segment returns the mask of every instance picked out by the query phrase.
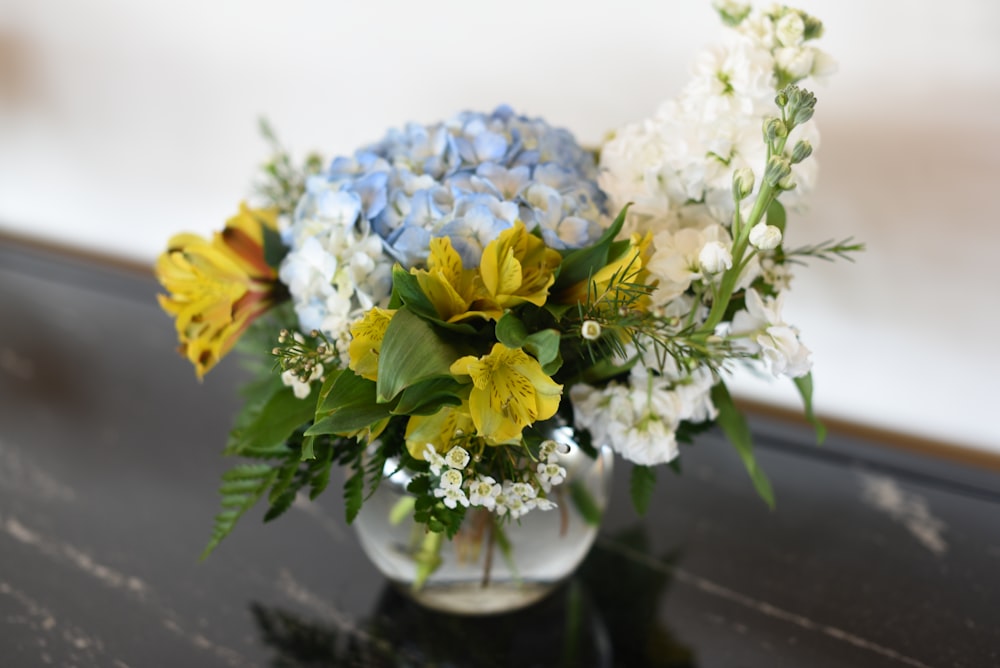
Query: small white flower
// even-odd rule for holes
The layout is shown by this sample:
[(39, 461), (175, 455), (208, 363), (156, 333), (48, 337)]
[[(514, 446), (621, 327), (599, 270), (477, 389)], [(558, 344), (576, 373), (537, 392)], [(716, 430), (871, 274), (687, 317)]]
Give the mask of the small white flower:
[[(311, 383), (321, 377), (324, 372), (324, 368), (322, 364), (317, 364), (313, 369), (308, 378), (303, 380), (299, 376), (294, 370), (290, 369), (284, 371), (281, 375), (281, 380), (285, 386), (291, 387), (296, 398), (303, 399), (309, 396), (311, 389)], [(302, 336), (296, 333), (296, 337)]]
[(545, 511), (553, 509), (557, 507), (555, 503), (546, 498), (539, 498), (535, 500), (535, 507), (540, 510)]
[(436, 476), (441, 474), (441, 469), (445, 464), (445, 460), (442, 456), (438, 454), (436, 450), (432, 444), (429, 443), (424, 446), (424, 459), (429, 463), (431, 473)]
[(716, 241), (710, 241), (704, 245), (699, 254), (699, 263), (703, 271), (709, 274), (716, 274), (732, 268), (732, 257), (730, 251), (720, 243)]
[(459, 488), (447, 488), (449, 489), (436, 488), (434, 491), (435, 496), (443, 499), (444, 504), (449, 508), (454, 509), (460, 504), (465, 507), (469, 507), (469, 500), (464, 491)]
[(755, 225), (750, 231), (749, 236), (749, 241), (752, 246), (761, 250), (772, 250), (780, 245), (782, 239), (782, 235), (781, 231), (778, 227), (760, 222)]
[(441, 474), (439, 486), (443, 489), (456, 489), (461, 487), (463, 480), (461, 473), (457, 470), (453, 469), (448, 469)]
[(553, 485), (559, 484), (565, 480), (566, 473), (566, 469), (553, 462), (539, 463), (537, 466), (537, 472), (541, 480), (546, 483)]
[(494, 478), (480, 475), (476, 480), (471, 483), (469, 494), (469, 498), (471, 506), (481, 506), (486, 508), (492, 510), (496, 507), (497, 497), (501, 494), (502, 486), (496, 482)]
[(600, 338), (602, 330), (601, 325), (597, 322), (593, 320), (585, 320), (581, 326), (581, 334), (584, 339), (592, 341)]
[(525, 500), (530, 499), (534, 499), (537, 495), (537, 489), (529, 483), (521, 482), (511, 484), (511, 494), (516, 495)]
[(470, 456), (467, 450), (459, 446), (452, 447), (445, 456), (445, 461), (450, 468), (462, 470), (468, 465), (470, 460)]

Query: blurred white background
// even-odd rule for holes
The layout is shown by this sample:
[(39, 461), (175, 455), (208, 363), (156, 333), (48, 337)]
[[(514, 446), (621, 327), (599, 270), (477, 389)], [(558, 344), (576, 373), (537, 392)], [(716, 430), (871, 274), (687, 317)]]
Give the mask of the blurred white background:
[[(211, 232), (236, 210), (267, 150), (257, 131), (257, 117), (266, 116), (295, 153), (345, 154), (409, 120), (434, 122), (464, 108), (488, 110), (503, 102), (572, 130), (583, 143), (596, 144), (608, 130), (650, 114), (681, 88), (698, 49), (719, 40), (722, 28), (708, 0), (590, 3), (559, 1), (337, 3), (305, 0), (267, 1), (0, 0), (0, 230), (150, 262), (176, 230)], [(825, 20), (828, 33), (819, 45), (840, 61), (840, 71), (827, 86), (817, 89), (821, 176), (811, 210), (790, 220), (790, 242), (796, 245), (852, 235), (869, 246), (856, 264), (819, 262), (798, 274), (785, 311), (814, 353), (819, 413), (953, 444), (999, 451), (1000, 355), (994, 337), (1000, 329), (1000, 301), (994, 286), (1000, 278), (1000, 186), (1000, 1), (984, 0), (885, 2), (802, 0), (797, 5)], [(791, 383), (746, 378), (737, 383), (742, 396), (789, 406), (798, 405)]]

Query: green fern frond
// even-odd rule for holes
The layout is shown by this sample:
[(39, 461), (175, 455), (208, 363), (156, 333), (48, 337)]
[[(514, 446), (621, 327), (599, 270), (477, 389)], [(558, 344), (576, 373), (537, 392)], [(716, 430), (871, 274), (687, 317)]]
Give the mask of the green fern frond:
[(216, 515), (211, 538), (200, 558), (205, 559), (233, 529), (238, 519), (258, 501), (275, 480), (279, 471), (266, 464), (241, 464), (223, 474), (220, 488), (222, 510)]

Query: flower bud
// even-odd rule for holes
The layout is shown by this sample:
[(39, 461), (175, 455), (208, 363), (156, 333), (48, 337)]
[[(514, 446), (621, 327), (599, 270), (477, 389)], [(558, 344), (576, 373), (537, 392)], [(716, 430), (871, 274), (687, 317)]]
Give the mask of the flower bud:
[(749, 168), (742, 168), (735, 171), (733, 175), (733, 191), (737, 199), (741, 201), (749, 196), (753, 191), (755, 183), (755, 177), (753, 171)]
[(716, 274), (732, 268), (732, 257), (730, 251), (720, 243), (715, 241), (710, 241), (704, 245), (699, 254), (699, 263), (703, 271), (707, 274)]
[(812, 148), (811, 143), (806, 140), (799, 140), (794, 146), (790, 160), (792, 164), (797, 164), (801, 162), (811, 155), (813, 149)]
[(756, 248), (760, 250), (772, 250), (778, 247), (782, 240), (782, 235), (781, 231), (778, 227), (760, 222), (755, 225), (750, 231), (749, 236), (749, 243)]
[(787, 158), (777, 155), (771, 156), (765, 169), (764, 180), (774, 188), (791, 174), (791, 163)]
[(581, 334), (583, 338), (590, 341), (597, 340), (601, 335), (602, 329), (600, 324), (593, 320), (585, 320), (581, 326)]
[(782, 138), (787, 136), (788, 130), (785, 124), (780, 118), (774, 117), (770, 117), (765, 119), (763, 127), (764, 138), (769, 144), (773, 144), (777, 138)]

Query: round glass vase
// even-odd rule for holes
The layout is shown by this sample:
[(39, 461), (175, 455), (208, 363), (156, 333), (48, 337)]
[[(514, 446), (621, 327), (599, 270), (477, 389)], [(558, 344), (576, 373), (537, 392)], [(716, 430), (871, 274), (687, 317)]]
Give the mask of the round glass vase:
[(571, 428), (559, 426), (548, 436), (571, 447), (568, 453), (560, 456), (559, 464), (567, 470), (566, 480), (552, 488), (549, 497), (558, 507), (544, 511), (535, 508), (517, 520), (503, 520), (484, 508), (469, 508), (459, 532), (450, 540), (443, 534), (429, 534), (423, 525), (415, 523), (410, 512), (400, 519), (398, 510), (411, 495), (405, 490), (411, 476), (395, 469), (395, 462), (387, 462), (387, 477), (364, 503), (353, 524), (364, 552), (389, 581), (419, 604), (438, 611), (464, 615), (487, 615), (513, 611), (540, 600), (573, 573), (590, 549), (600, 525), (594, 519), (603, 514), (609, 496), (613, 457), (609, 448), (601, 448), (593, 459), (576, 445)]

